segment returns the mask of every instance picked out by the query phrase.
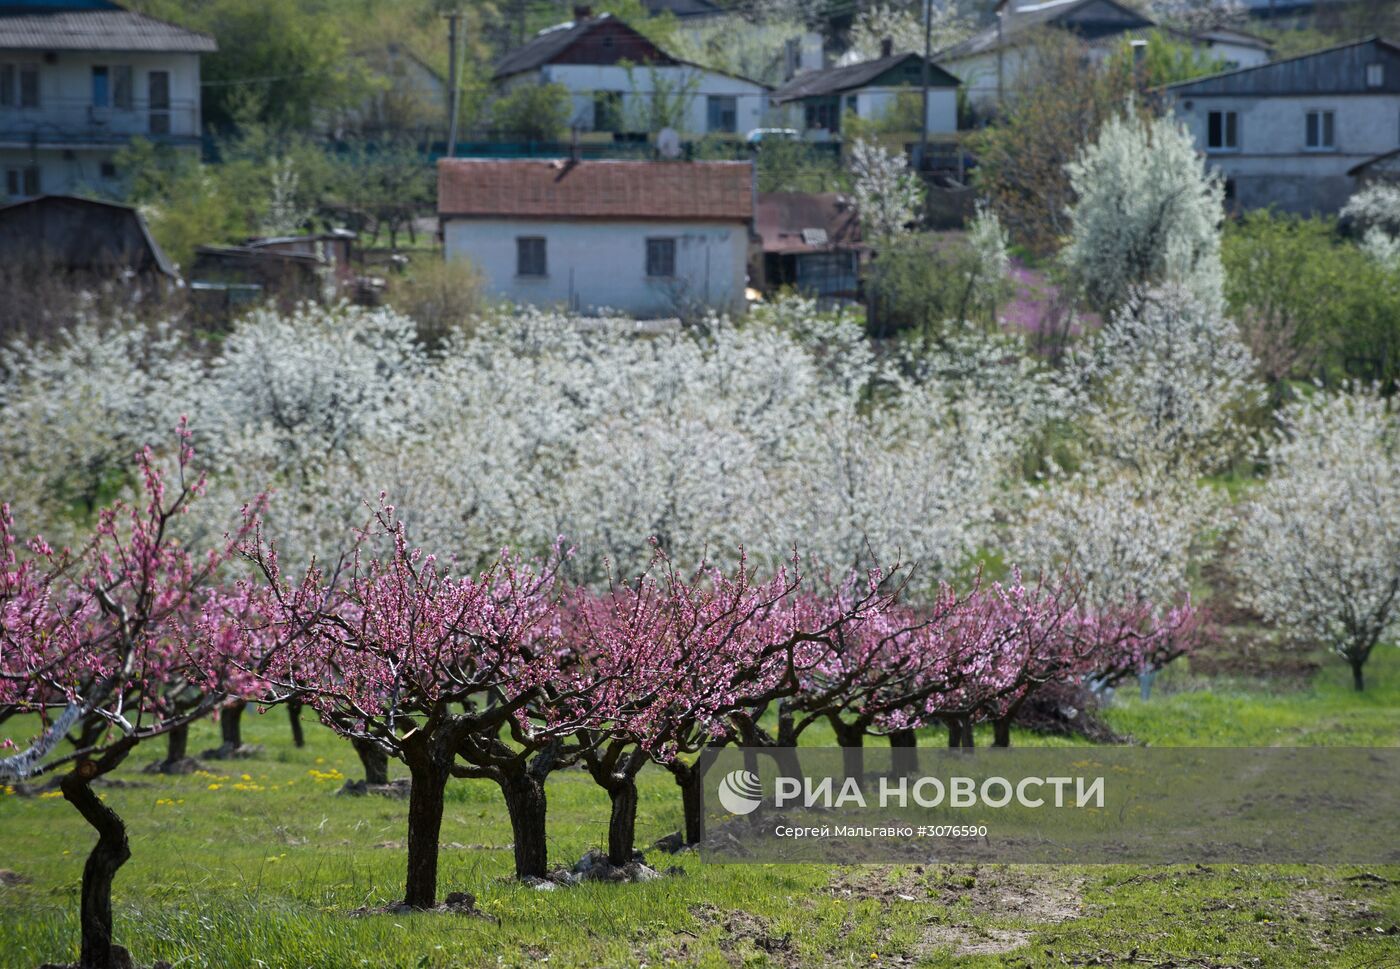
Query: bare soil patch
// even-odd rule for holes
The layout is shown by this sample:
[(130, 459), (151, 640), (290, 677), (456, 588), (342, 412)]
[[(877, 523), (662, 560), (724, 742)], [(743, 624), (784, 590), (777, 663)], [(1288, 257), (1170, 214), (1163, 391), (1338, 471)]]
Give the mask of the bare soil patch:
[(916, 960), (938, 949), (951, 949), (954, 956), (1007, 954), (1030, 943), (1035, 929), (1019, 924), (1004, 925), (988, 924), (1002, 921), (1042, 925), (1061, 923), (1081, 916), (1083, 879), (1053, 872), (1043, 868), (1030, 869), (1013, 866), (955, 865), (915, 866), (900, 870), (883, 865), (841, 872), (826, 890), (832, 894), (851, 899), (877, 899), (886, 907), (914, 902), (936, 902), (948, 911), (924, 922), (921, 944), (910, 956)]

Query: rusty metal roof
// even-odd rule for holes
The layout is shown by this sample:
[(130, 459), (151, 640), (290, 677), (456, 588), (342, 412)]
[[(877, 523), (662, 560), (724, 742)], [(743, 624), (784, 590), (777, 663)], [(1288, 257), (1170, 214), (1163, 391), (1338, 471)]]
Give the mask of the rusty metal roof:
[(780, 192), (776, 193), (760, 193), (757, 200), (756, 227), (765, 253), (787, 253), (820, 252), (861, 247), (861, 236), (856, 208), (852, 199), (837, 193), (808, 193)]

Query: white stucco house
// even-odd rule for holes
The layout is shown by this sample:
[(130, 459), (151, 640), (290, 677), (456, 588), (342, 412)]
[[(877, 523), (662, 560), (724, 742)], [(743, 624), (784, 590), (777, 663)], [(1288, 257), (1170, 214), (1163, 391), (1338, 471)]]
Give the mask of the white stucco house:
[[(681, 135), (741, 134), (762, 125), (768, 113), (768, 88), (758, 82), (714, 70), (676, 58), (619, 19), (607, 13), (593, 15), (587, 7), (575, 7), (574, 20), (547, 29), (497, 62), (492, 79), (497, 90), (505, 93), (520, 85), (559, 84), (569, 90), (574, 105), (569, 125), (580, 130), (654, 134), (661, 127), (674, 127)], [(652, 108), (659, 104), (669, 105), (670, 124), (655, 124)]]
[(1273, 205), (1282, 210), (1301, 213), (1336, 213), (1356, 186), (1356, 171), (1367, 162), (1400, 147), (1400, 45), (1378, 37), (1374, 37), (1262, 65), (1177, 84), (1167, 88), (1178, 117), (1188, 126), (1213, 169), (1224, 175), (1229, 203), (1244, 209)]
[(752, 162), (684, 161), (443, 159), (439, 161), (438, 209), (446, 259), (467, 259), (481, 272), (489, 295), (524, 305), (563, 307), (578, 313), (620, 312), (642, 319), (674, 317), (709, 309), (737, 315), (745, 309), (746, 260), (754, 231), (755, 185)]
[(115, 188), (122, 178), (114, 163), (115, 154), (135, 137), (196, 149), (201, 131), (200, 96), (200, 56), (216, 49), (213, 38), (121, 8), (105, 0), (11, 0), (0, 7), (0, 195), (14, 200), (38, 195)]
[[(799, 74), (773, 92), (772, 101), (786, 110), (785, 124), (804, 132), (807, 137), (818, 140), (839, 136), (842, 116), (849, 113), (867, 120), (883, 120), (902, 98), (922, 98), (924, 59), (917, 53), (891, 53), (887, 41), (883, 55), (878, 59)], [(939, 134), (956, 132), (958, 124), (957, 99), (959, 79), (931, 61), (928, 65), (929, 89), (927, 112), (929, 132)]]
[(1268, 61), (1272, 50), (1266, 41), (1240, 30), (1216, 30), (1194, 35), (1159, 26), (1148, 14), (1118, 0), (1000, 0), (996, 7), (994, 23), (964, 40), (933, 55), (937, 61), (962, 80), (969, 105), (984, 114), (994, 111), (1013, 90), (1027, 64), (1032, 62), (1034, 43), (1047, 32), (1059, 31), (1083, 41), (1090, 64), (1101, 64), (1126, 41), (1144, 40), (1156, 29), (1233, 68), (1255, 66)]

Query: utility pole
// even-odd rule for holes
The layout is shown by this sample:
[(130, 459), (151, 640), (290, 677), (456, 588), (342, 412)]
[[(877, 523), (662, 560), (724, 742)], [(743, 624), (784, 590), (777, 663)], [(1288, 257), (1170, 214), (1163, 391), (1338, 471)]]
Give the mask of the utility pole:
[(922, 133), (918, 163), (920, 173), (925, 169), (929, 142), (929, 117), (931, 38), (931, 20), (933, 0), (924, 0), (924, 49), (922, 65), (922, 108), (921, 129)]
[(461, 17), (460, 8), (447, 13), (449, 28), (449, 87), (448, 108), (449, 112), (446, 154), (449, 158), (454, 156), (458, 137), (458, 121), (460, 110), (459, 43), (459, 25)]

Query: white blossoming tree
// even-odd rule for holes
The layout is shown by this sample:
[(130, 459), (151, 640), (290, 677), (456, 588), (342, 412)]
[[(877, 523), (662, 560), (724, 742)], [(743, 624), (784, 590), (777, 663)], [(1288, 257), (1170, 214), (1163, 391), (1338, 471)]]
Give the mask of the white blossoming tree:
[(1400, 186), (1379, 183), (1366, 187), (1352, 196), (1340, 212), (1341, 220), (1357, 229), (1361, 236), (1361, 248), (1381, 265), (1393, 270), (1400, 270)]
[(1177, 467), (1189, 474), (1217, 469), (1239, 453), (1249, 431), (1240, 418), (1263, 400), (1264, 390), (1256, 378), (1257, 362), (1240, 338), (1237, 328), (1217, 307), (1180, 288), (1158, 288), (1130, 299), (1073, 360), (1065, 373), (1081, 403), (1081, 426), (1086, 430), (1088, 447), (1112, 460), (1141, 470), (1159, 467)]
[(184, 413), (212, 471), (208, 495), (182, 527), (220, 535), (231, 525), (248, 494), (271, 494), (265, 515), (288, 569), (334, 552), (340, 536), (366, 519), (366, 502), (387, 491), (415, 542), (439, 548), (467, 567), (488, 561), (504, 546), (545, 552), (562, 536), (579, 550), (566, 564), (573, 579), (593, 584), (646, 567), (653, 537), (684, 567), (742, 543), (755, 563), (778, 564), (798, 545), (813, 566), (839, 575), (852, 566), (899, 558), (920, 561), (930, 582), (992, 541), (991, 527), (1025, 441), (1048, 416), (1060, 388), (1008, 341), (971, 335), (912, 362), (878, 358), (856, 318), (823, 315), (810, 300), (790, 300), (765, 308), (741, 325), (714, 318), (698, 329), (642, 336), (632, 321), (576, 318), (536, 310), (504, 312), (428, 354), (415, 342), (413, 322), (391, 311), (309, 306), (290, 314), (255, 310), (210, 353), (172, 340), (155, 344), (133, 331), (84, 330), (52, 346), (27, 348), (9, 359), (0, 432), (0, 486), (26, 524), (49, 535), (73, 520), (73, 495), (122, 489), (112, 470)]
[(1066, 168), (1076, 200), (1070, 210), (1071, 234), (1062, 259), (1094, 307), (1107, 314), (1120, 307), (1137, 288), (1168, 284), (1187, 287), (1205, 307), (1217, 308), (1222, 305), (1223, 272), (1220, 257), (1220, 225), (1223, 219), (1223, 182), (1207, 170), (1189, 133), (1172, 118), (1145, 119), (1133, 111), (1105, 122), (1096, 141)]
[(924, 201), (924, 188), (917, 175), (910, 170), (905, 157), (892, 154), (878, 144), (858, 139), (851, 147), (850, 166), (854, 180), (853, 193), (865, 238), (873, 240), (888, 240), (903, 234), (919, 216)]
[(1153, 471), (1144, 474), (1128, 469), (1112, 469), (1072, 475), (1055, 475), (1043, 486), (1031, 489), (1024, 517), (1014, 532), (1011, 545), (1014, 556), (1024, 567), (1049, 572), (1067, 568), (1082, 584), (1087, 600), (1097, 606), (1126, 602), (1168, 604), (1180, 602), (1189, 590), (1188, 571), (1193, 549), (1203, 532), (1218, 521), (1221, 501), (1211, 492), (1182, 477)]
[(1298, 639), (1326, 646), (1349, 663), (1356, 690), (1364, 689), (1364, 666), (1376, 645), (1400, 637), (1400, 424), (1389, 401), (1357, 388), (1350, 393), (1320, 394), (1288, 408), (1283, 429), (1269, 449), (1270, 477), (1248, 505), (1240, 529), (1236, 564), (1247, 603)]
[[(922, 52), (925, 47), (925, 31), (923, 3), (900, 4), (891, 2), (872, 4), (859, 9), (850, 31), (850, 56), (859, 61), (872, 60), (881, 56), (883, 42), (888, 38), (895, 53)], [(957, 4), (948, 0), (927, 0), (931, 4), (929, 30), (930, 51), (939, 51), (967, 37), (974, 29), (971, 19), (960, 15)]]

